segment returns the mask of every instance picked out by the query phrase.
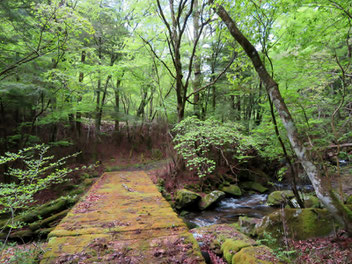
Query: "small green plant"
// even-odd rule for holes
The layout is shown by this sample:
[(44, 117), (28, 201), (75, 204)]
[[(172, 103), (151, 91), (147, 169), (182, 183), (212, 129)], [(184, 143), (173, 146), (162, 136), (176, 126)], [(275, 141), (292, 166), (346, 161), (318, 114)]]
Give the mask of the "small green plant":
[(293, 250), (289, 248), (284, 248), (280, 246), (276, 238), (272, 236), (269, 232), (264, 232), (262, 238), (258, 240), (257, 241), (258, 244), (262, 244), (267, 246), (269, 247), (273, 250), (273, 254), (275, 255), (280, 259), (289, 262), (291, 256), (292, 257), (295, 253), (296, 255), (296, 250)]
[(213, 173), (217, 165), (216, 160), (220, 157), (230, 167), (231, 171), (233, 167), (230, 163), (230, 159), (236, 159), (238, 163), (245, 162), (252, 157), (248, 154), (250, 149), (255, 149), (256, 145), (252, 138), (241, 133), (242, 127), (238, 124), (231, 122), (222, 123), (214, 119), (209, 119), (204, 121), (200, 120), (196, 117), (188, 117), (178, 124), (177, 124), (173, 130), (176, 134), (174, 141), (176, 150), (184, 159), (188, 168), (193, 171), (196, 171), (199, 177), (204, 177)]
[(65, 176), (70, 173), (81, 168), (75, 168), (73, 169), (64, 167), (67, 159), (71, 157), (75, 157), (80, 153), (76, 153), (62, 158), (54, 162), (54, 156), (47, 156), (47, 154), (49, 147), (43, 144), (23, 149), (16, 153), (7, 152), (4, 156), (0, 156), (0, 165), (7, 163), (12, 165), (15, 162), (22, 166), (10, 167), (4, 174), (12, 181), (9, 183), (0, 183), (0, 213), (10, 214), (10, 218), (6, 225), (2, 227), (3, 230), (8, 229), (8, 234), (3, 245), (5, 245), (12, 230), (20, 227), (24, 224), (13, 220), (18, 212), (28, 207), (30, 203), (34, 202), (34, 195), (40, 191), (45, 189), (52, 185), (61, 183), (65, 180)]
[[(2, 263), (17, 264), (36, 264), (40, 262), (41, 255), (44, 253), (44, 250), (40, 244), (33, 243), (31, 244), (18, 245), (15, 243), (7, 243), (2, 255), (0, 257), (0, 262)], [(0, 241), (0, 246), (2, 246), (1, 243)]]

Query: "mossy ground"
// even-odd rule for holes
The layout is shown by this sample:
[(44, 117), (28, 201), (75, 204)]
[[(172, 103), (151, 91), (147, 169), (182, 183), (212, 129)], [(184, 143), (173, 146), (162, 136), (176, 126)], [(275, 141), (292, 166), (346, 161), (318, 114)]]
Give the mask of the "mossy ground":
[(132, 263), (177, 263), (176, 261), (183, 263), (203, 263), (197, 244), (183, 222), (173, 211), (147, 175), (141, 171), (132, 171), (130, 172), (119, 172), (105, 173), (92, 187), (82, 200), (78, 203), (49, 236), (48, 250), (45, 254), (41, 263), (55, 263), (59, 261), (66, 263), (77, 263), (81, 260), (85, 263), (125, 263), (121, 260), (128, 260)]

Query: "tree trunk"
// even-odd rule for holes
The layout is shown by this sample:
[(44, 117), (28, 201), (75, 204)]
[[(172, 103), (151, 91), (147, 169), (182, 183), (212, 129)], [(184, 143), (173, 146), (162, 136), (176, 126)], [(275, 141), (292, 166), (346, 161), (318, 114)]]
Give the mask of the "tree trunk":
[(114, 91), (115, 95), (115, 125), (114, 129), (115, 131), (119, 131), (119, 121), (120, 103), (120, 90), (121, 80), (118, 78), (116, 82), (116, 87)]
[[(81, 134), (81, 121), (82, 113), (79, 111), (77, 111), (76, 114), (76, 128), (78, 136), (79, 138)], [(86, 56), (86, 51), (83, 50), (81, 56), (81, 63), (83, 64), (85, 62)], [(84, 74), (85, 73), (81, 72), (79, 74), (79, 80), (78, 78), (79, 83), (82, 83), (84, 78)], [(78, 104), (80, 103), (82, 99), (82, 95), (79, 95), (78, 100), (77, 99)]]
[[(351, 211), (344, 206), (338, 199), (329, 185), (322, 177), (319, 170), (313, 162), (306, 149), (303, 145), (299, 138), (299, 134), (293, 119), (280, 93), (278, 85), (270, 75), (263, 64), (257, 51), (255, 48), (237, 27), (236, 23), (232, 19), (226, 11), (221, 5), (216, 5), (215, 11), (225, 24), (233, 37), (242, 47), (252, 62), (260, 78), (265, 86), (272, 101), (276, 108), (286, 130), (289, 141), (302, 166), (306, 172), (313, 186), (317, 196), (319, 199), (339, 223), (343, 225), (348, 233), (352, 235), (352, 216)], [(210, 0), (210, 4), (215, 1)]]
[[(193, 70), (194, 68), (194, 73), (193, 90), (196, 91), (200, 88), (201, 84), (201, 63), (200, 56), (198, 56), (195, 52), (194, 59), (194, 65)], [(199, 22), (200, 17), (200, 13), (198, 5), (198, 0), (194, 0), (193, 10), (194, 8), (193, 17), (193, 23), (194, 31), (193, 29), (194, 37), (194, 45), (198, 44), (197, 43), (197, 39), (199, 38), (200, 31)], [(199, 97), (200, 99), (199, 93), (195, 93), (194, 96), (194, 102), (193, 100), (194, 106), (194, 113), (199, 119), (200, 117), (200, 112)]]

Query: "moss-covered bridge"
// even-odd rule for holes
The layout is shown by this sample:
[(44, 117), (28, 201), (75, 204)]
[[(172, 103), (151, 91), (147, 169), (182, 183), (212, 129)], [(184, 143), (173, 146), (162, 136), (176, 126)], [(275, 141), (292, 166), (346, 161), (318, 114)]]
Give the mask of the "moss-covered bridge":
[(146, 263), (204, 263), (200, 253), (199, 247), (183, 222), (173, 211), (168, 203), (161, 195), (146, 173), (141, 171), (128, 171), (106, 173), (96, 182), (85, 196), (75, 206), (54, 230), (49, 235), (48, 249), (41, 263)]

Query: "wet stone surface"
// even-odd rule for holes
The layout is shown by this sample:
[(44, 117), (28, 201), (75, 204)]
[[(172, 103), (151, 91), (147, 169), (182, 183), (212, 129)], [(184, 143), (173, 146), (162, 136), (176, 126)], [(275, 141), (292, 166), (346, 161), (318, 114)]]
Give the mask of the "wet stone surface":
[(225, 198), (219, 202), (215, 208), (213, 209), (200, 212), (192, 212), (185, 217), (186, 220), (195, 224), (198, 226), (207, 226), (215, 224), (233, 223), (237, 221), (240, 216), (246, 216), (250, 217), (261, 218), (275, 211), (275, 209), (265, 204), (267, 200), (268, 194), (254, 194), (252, 195), (244, 196), (240, 198)]

